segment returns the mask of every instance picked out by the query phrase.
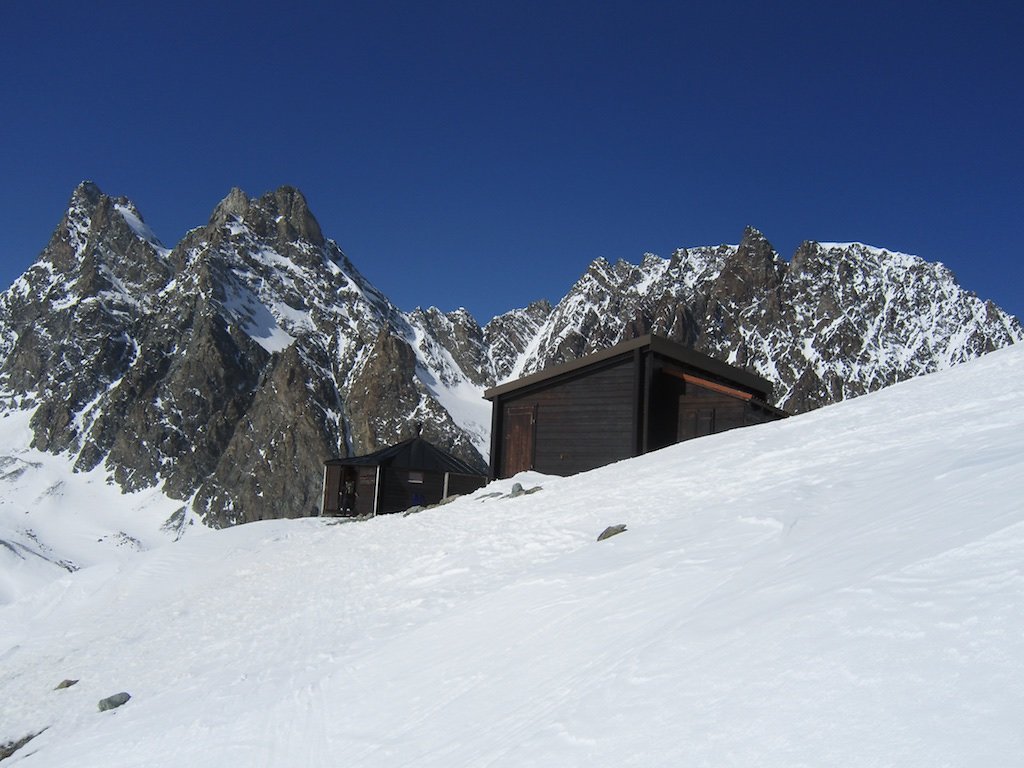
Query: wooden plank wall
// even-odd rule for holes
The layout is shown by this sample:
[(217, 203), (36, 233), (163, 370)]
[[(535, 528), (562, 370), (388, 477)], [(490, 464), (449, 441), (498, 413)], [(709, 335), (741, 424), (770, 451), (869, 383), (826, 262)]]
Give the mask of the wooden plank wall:
[[(377, 513), (381, 514), (403, 511), (415, 505), (416, 496), (422, 499), (421, 504), (434, 504), (441, 500), (444, 487), (444, 473), (430, 472), (421, 472), (423, 483), (410, 483), (408, 470), (381, 468), (381, 491)], [(357, 472), (355, 514), (359, 516), (369, 516), (373, 514), (374, 495), (377, 468), (373, 466), (344, 467), (336, 465), (327, 465), (323, 512), (324, 516), (337, 516), (341, 514), (340, 506), (341, 488), (346, 471)], [(481, 475), (465, 475), (451, 473), (449, 477), (449, 494), (468, 494), (484, 486), (488, 479)]]
[(512, 408), (525, 405), (536, 405), (534, 469), (545, 474), (567, 475), (591, 469), (634, 455), (636, 436), (634, 389), (635, 383), (633, 359), (631, 357), (580, 377), (554, 383), (548, 387), (508, 399), (502, 406), (505, 414)]
[(685, 394), (679, 398), (678, 412), (678, 441), (713, 433), (718, 433), (741, 427), (774, 420), (778, 417), (761, 408), (753, 401), (735, 398), (692, 384), (687, 384)]
[(479, 475), (467, 475), (463, 474), (449, 473), (448, 478), (448, 495), (463, 495), (471, 493), (486, 485), (488, 480), (485, 476)]
[(403, 511), (418, 504), (423, 505), (439, 502), (443, 491), (443, 473), (423, 471), (418, 473), (423, 479), (423, 483), (410, 483), (409, 478), (410, 472), (403, 469), (381, 468), (381, 489), (377, 514), (384, 514)]

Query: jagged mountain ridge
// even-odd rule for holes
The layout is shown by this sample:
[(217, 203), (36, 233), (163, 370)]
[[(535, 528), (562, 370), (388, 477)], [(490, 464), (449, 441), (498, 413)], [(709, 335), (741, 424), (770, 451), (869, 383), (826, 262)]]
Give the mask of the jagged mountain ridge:
[(429, 438), (482, 467), (483, 436), (456, 425), (437, 398), (456, 377), (420, 361), (410, 343), (418, 338), (417, 318), (404, 315), (360, 274), (334, 242), (324, 238), (301, 193), (287, 186), (253, 201), (236, 189), (216, 207), (207, 225), (193, 230), (172, 250), (160, 245), (129, 200), (109, 197), (87, 182), (75, 190), (67, 212), (39, 259), (0, 299), (3, 353), (0, 386), (10, 406), (33, 409), (33, 448), (70, 454), (79, 470), (103, 463), (125, 490), (162, 483), (168, 495), (186, 500), (208, 522), (221, 526), (254, 519), (308, 514), (319, 507), (321, 462), (339, 452), (363, 453), (408, 434), (418, 420)]
[(907, 378), (945, 368), (1024, 339), (1019, 320), (961, 288), (948, 268), (913, 256), (860, 244), (803, 243), (789, 263), (783, 261), (760, 232), (748, 227), (738, 245), (680, 249), (668, 260), (647, 253), (639, 265), (596, 259), (542, 323), (511, 375), (527, 374), (645, 333), (657, 333), (763, 376), (774, 383), (776, 404), (796, 413), (869, 392)]
[(557, 305), (542, 301), (498, 316), (482, 327), (466, 310), (417, 309), (404, 314), (362, 276), (333, 240), (325, 238), (301, 193), (287, 186), (254, 200), (233, 189), (202, 227), (192, 230), (171, 250), (160, 244), (130, 200), (105, 196), (93, 183), (76, 188), (67, 212), (37, 262), (0, 299), (0, 393), (9, 408), (33, 409), (33, 446), (50, 452), (67, 452), (80, 470), (103, 464), (125, 490), (160, 484), (213, 525), (308, 514), (319, 506), (321, 461), (334, 454), (367, 452), (409, 435), (422, 422), (425, 436), (482, 467), (490, 419), (482, 388), (647, 332), (657, 332), (774, 380), (780, 405), (802, 411), (967, 359), (1024, 338), (1018, 321), (959, 288), (944, 266), (866, 246), (805, 243), (787, 265), (758, 231), (748, 229), (739, 245), (680, 249), (669, 260), (647, 254), (639, 265), (597, 259)]

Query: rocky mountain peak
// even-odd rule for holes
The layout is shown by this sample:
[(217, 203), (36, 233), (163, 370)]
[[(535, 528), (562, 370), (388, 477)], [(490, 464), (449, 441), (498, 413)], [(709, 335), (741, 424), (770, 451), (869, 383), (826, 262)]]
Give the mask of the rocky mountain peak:
[(528, 304), (524, 311), (529, 315), (536, 318), (543, 319), (552, 312), (552, 306), (548, 299), (539, 299)]
[(76, 187), (72, 194), (69, 208), (91, 208), (98, 204), (104, 196), (104, 194), (96, 183), (90, 180), (82, 180)]
[(762, 232), (751, 225), (747, 225), (744, 229), (740, 244), (740, 248), (745, 248), (766, 247), (773, 250), (770, 243)]
[(94, 296), (112, 290), (125, 296), (147, 292), (162, 285), (166, 281), (170, 268), (166, 260), (166, 250), (145, 223), (135, 204), (126, 197), (110, 198), (94, 182), (86, 181), (78, 185), (72, 194), (65, 213), (40, 256), (19, 282), (24, 291), (37, 297), (46, 294), (52, 299), (71, 290), (82, 296)]
[(225, 236), (236, 237), (247, 231), (257, 238), (275, 242), (280, 245), (303, 242), (310, 244), (316, 249), (321, 249), (326, 243), (319, 225), (302, 193), (294, 187), (284, 186), (254, 199), (238, 188), (234, 188), (215, 208), (207, 228), (206, 238), (215, 241)]
[(734, 263), (742, 264), (755, 275), (763, 275), (776, 270), (780, 262), (779, 256), (772, 245), (760, 231), (749, 226), (744, 229), (743, 236), (735, 252)]
[(487, 440), (479, 426), (490, 421), (474, 414), (472, 434), (460, 427), (447, 409), (490, 380), (490, 369), (480, 327), (464, 310), (445, 315), (431, 309), (414, 318), (400, 312), (354, 268), (334, 242), (325, 239), (302, 193), (287, 186), (253, 199), (237, 188), (216, 206), (207, 226), (194, 229), (169, 253), (162, 249), (130, 200), (105, 196), (94, 183), (79, 186), (51, 244), (12, 289), (0, 295), (0, 400), (32, 409), (33, 447), (67, 454), (77, 470), (105, 466), (111, 479), (127, 491), (160, 484), (173, 497), (192, 500), (193, 509), (214, 526), (270, 517), (304, 515), (317, 507), (321, 462), (330, 455), (371, 452), (405, 435), (416, 421), (429, 422), (430, 439), (480, 467)]
[(588, 266), (586, 274), (594, 276), (600, 279), (606, 279), (609, 274), (613, 272), (612, 264), (603, 256), (599, 256), (592, 260)]
[(815, 271), (814, 266), (815, 262), (821, 258), (822, 250), (820, 246), (817, 242), (805, 239), (797, 249), (790, 261), (789, 267), (792, 274), (799, 275), (806, 272), (811, 272)]
[(264, 205), (268, 203), (268, 198), (272, 199), (271, 211), (273, 212), (280, 236), (289, 239), (300, 237), (319, 247), (324, 245), (324, 238), (318, 222), (311, 212), (304, 196), (298, 189), (288, 186), (281, 186), (272, 195), (266, 195), (260, 199), (259, 204)]
[(80, 256), (89, 238), (96, 212), (106, 205), (109, 209), (111, 202), (95, 183), (90, 181), (83, 181), (73, 191), (64, 215), (52, 235), (47, 249), (55, 259), (54, 265), (63, 271), (70, 271), (75, 268), (75, 256)]
[(646, 271), (651, 271), (656, 269), (663, 268), (665, 260), (655, 254), (647, 252), (643, 256), (640, 265), (640, 269)]
[[(782, 280), (785, 266), (773, 247), (761, 232), (749, 225), (745, 230), (738, 247), (728, 253), (711, 291), (711, 297), (720, 304), (716, 312), (722, 313), (725, 305), (735, 301), (745, 305), (753, 302), (757, 297), (768, 296), (774, 299)], [(739, 322), (738, 318), (732, 317), (726, 319), (723, 314), (724, 330), (731, 334), (735, 323)]]
[(232, 219), (243, 220), (249, 208), (249, 196), (242, 190), (234, 186), (226, 197), (222, 199), (215, 208), (210, 220), (211, 225), (218, 228), (223, 226)]

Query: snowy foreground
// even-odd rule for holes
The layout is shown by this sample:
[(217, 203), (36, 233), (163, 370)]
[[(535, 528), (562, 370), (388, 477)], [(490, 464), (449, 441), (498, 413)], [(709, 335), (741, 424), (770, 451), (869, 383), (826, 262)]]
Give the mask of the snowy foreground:
[[(962, 367), (790, 420), (706, 438), (573, 478), (519, 477), (543, 491), (513, 499), (483, 498), (512, 486), (506, 481), (438, 510), (344, 525), (312, 520), (265, 522), (195, 536), (58, 577), (0, 608), (0, 744), (46, 729), (7, 761), (24, 766), (438, 766), (1020, 766), (1024, 752), (1024, 346), (1000, 351)], [(122, 690), (133, 696), (124, 707), (100, 714), (97, 701)], [(616, 522), (628, 524), (626, 533), (598, 543), (596, 535)], [(81, 680), (66, 690), (53, 690), (64, 677)]]
[[(13, 411), (0, 415), (0, 609), (28, 592), (80, 568), (128, 559), (140, 551), (172, 541), (180, 532), (165, 524), (183, 507), (182, 502), (169, 499), (157, 489), (122, 495), (116, 486), (107, 482), (106, 472), (101, 467), (89, 473), (72, 473), (72, 460), (26, 448), (32, 441), (28, 412)], [(3, 723), (0, 719), (0, 745), (4, 744)]]

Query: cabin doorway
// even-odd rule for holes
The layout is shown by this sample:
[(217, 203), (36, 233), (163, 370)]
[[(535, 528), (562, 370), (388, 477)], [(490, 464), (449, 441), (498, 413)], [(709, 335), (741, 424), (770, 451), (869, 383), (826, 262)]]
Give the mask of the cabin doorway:
[(501, 477), (510, 477), (522, 471), (533, 469), (534, 462), (536, 406), (530, 406), (510, 406), (506, 413), (506, 418)]
[(345, 516), (355, 516), (357, 513), (358, 487), (358, 473), (356, 469), (352, 468), (345, 468), (342, 473), (338, 494), (338, 514)]
[(715, 409), (711, 407), (684, 407), (680, 407), (678, 425), (678, 439), (681, 441), (709, 435), (715, 433)]

